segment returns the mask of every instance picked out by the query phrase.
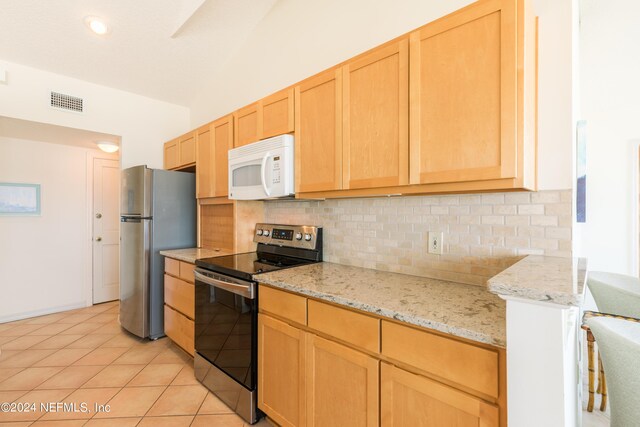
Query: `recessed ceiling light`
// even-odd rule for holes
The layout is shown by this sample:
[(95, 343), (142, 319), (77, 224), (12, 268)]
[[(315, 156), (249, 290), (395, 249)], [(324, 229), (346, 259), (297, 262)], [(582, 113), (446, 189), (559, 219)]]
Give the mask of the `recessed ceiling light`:
[(109, 28), (107, 24), (101, 19), (93, 16), (89, 16), (85, 18), (85, 24), (96, 34), (100, 35), (104, 35), (109, 32)]

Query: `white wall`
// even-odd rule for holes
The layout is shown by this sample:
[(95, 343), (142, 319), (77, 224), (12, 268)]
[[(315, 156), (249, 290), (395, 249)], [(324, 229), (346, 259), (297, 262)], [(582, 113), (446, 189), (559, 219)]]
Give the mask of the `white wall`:
[(99, 155), (100, 151), (71, 146), (5, 138), (0, 138), (0, 182), (36, 183), (41, 185), (41, 215), (36, 217), (20, 216), (0, 216), (0, 310), (0, 322), (72, 308), (85, 306), (91, 298), (91, 267), (90, 234), (88, 209), (91, 202), (87, 186), (89, 170), (87, 162), (88, 156)]
[[(123, 168), (140, 164), (146, 164), (150, 167), (161, 168), (163, 164), (162, 143), (189, 130), (189, 109), (184, 107), (68, 77), (0, 60), (0, 66), (7, 69), (7, 84), (0, 83), (0, 116), (4, 116), (122, 136), (122, 151), (121, 156)], [(85, 102), (85, 113), (81, 114), (56, 110), (49, 107), (49, 94), (52, 90), (84, 98)]]
[(581, 58), (581, 106), (582, 116), (587, 122), (587, 221), (584, 225), (580, 253), (589, 258), (590, 269), (617, 272), (625, 274), (637, 274), (638, 216), (637, 208), (638, 194), (638, 146), (640, 139), (640, 59), (638, 54), (640, 3), (624, 0), (613, 0), (605, 2), (597, 0), (581, 0), (580, 54)]
[[(231, 112), (235, 109), (296, 82), (468, 4), (470, 0), (402, 0), (348, 0), (280, 0), (221, 72), (213, 76), (209, 86), (205, 87), (192, 105), (191, 126), (196, 126)], [(540, 21), (539, 56), (539, 189), (568, 189), (573, 187), (573, 129), (572, 104), (574, 65), (572, 51), (572, 34), (575, 27), (572, 14), (574, 9), (574, 0), (534, 0), (533, 4)]]

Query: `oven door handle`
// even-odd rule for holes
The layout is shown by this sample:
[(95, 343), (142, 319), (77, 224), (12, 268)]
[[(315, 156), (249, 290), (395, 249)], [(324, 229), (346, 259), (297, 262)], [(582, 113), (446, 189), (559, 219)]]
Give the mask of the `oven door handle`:
[(254, 287), (252, 283), (243, 284), (224, 281), (213, 278), (208, 276), (201, 273), (197, 270), (194, 270), (195, 280), (227, 291), (235, 294), (240, 295), (249, 299), (254, 299)]

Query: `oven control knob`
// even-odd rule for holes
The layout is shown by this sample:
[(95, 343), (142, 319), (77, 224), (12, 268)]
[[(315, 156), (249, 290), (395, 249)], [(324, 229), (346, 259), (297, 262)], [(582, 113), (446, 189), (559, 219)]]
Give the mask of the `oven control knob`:
[(258, 236), (262, 236), (263, 235), (263, 231), (262, 229), (258, 229), (256, 232), (256, 233)]
[(306, 241), (310, 241), (312, 239), (312, 235), (308, 233), (306, 233), (305, 236), (304, 235)]
[(295, 236), (296, 240), (302, 240), (302, 233), (299, 232), (295, 234), (297, 235)]
[(263, 234), (266, 238), (267, 237), (270, 235), (270, 231), (268, 230), (264, 230)]

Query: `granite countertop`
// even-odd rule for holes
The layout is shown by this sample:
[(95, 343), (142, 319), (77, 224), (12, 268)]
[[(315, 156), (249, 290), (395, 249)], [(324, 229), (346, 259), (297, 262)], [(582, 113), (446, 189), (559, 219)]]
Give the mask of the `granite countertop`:
[(275, 287), (368, 312), (381, 316), (479, 342), (506, 348), (506, 330), (505, 326), (506, 308), (504, 301), (483, 287), (462, 284), (440, 280), (323, 262), (304, 266), (255, 275), (255, 280)]
[(584, 298), (587, 262), (585, 258), (565, 258), (545, 256), (536, 256), (530, 255), (488, 280), (488, 289), (495, 294), (505, 297), (513, 297), (570, 306), (579, 306), (583, 304)]
[(214, 250), (203, 248), (186, 248), (182, 249), (164, 250), (160, 251), (161, 255), (182, 261), (194, 264), (197, 259), (219, 256), (231, 255), (235, 252), (223, 249)]

